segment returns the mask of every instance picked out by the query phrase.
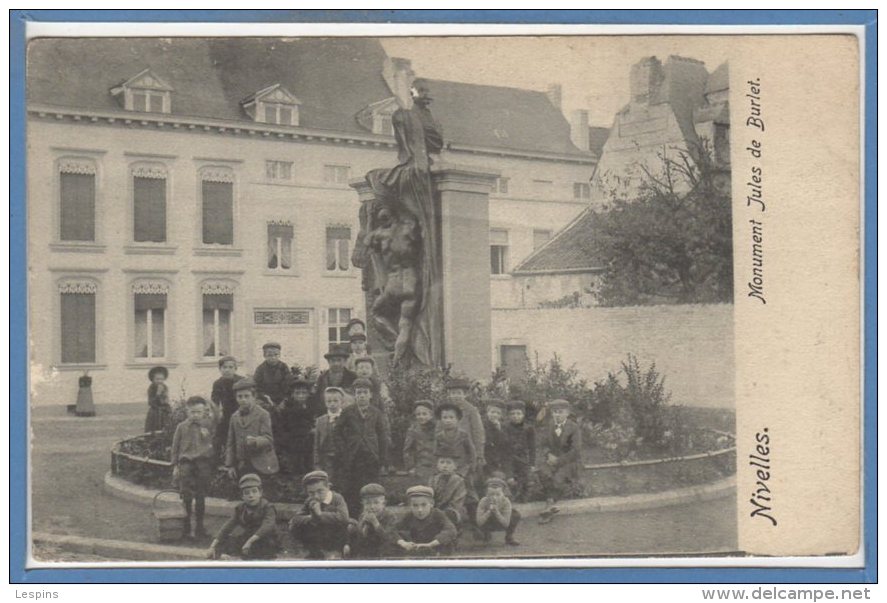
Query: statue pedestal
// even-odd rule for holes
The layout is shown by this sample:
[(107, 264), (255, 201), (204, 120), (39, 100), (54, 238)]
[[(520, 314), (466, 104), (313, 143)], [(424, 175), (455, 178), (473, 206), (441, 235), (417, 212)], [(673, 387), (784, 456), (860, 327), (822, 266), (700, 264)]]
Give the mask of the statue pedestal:
[[(431, 170), (435, 220), (439, 223), (438, 257), (441, 279), (439, 290), (442, 315), (443, 366), (452, 365), (454, 372), (478, 380), (489, 380), (492, 369), (490, 286), (489, 213), (489, 194), (499, 173), (470, 167), (436, 162)], [(382, 351), (380, 336), (372, 323), (367, 307), (367, 325), (368, 343), (375, 356)], [(373, 191), (365, 180), (355, 180), (351, 184), (358, 194), (360, 201), (366, 203), (374, 200)], [(367, 215), (362, 211), (362, 229)]]
[(499, 173), (482, 171), (469, 167), (436, 163), (432, 168), (432, 184), (440, 218), (442, 283), (445, 363), (452, 365), (453, 371), (478, 380), (490, 379), (492, 367), (489, 225), (489, 194)]

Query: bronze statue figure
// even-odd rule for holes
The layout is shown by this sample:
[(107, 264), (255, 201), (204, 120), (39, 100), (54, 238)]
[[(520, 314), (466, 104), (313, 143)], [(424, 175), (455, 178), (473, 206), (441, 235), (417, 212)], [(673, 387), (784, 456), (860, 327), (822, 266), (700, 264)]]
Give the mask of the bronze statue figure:
[(442, 311), (438, 222), (432, 191), (430, 168), (432, 161), (429, 155), (440, 153), (443, 147), (442, 130), (427, 108), (432, 100), (426, 82), (416, 79), (410, 89), (412, 107), (401, 101), (401, 107), (392, 114), (392, 122), (398, 147), (398, 165), (390, 169), (374, 169), (365, 176), (374, 193), (374, 200), (363, 204), (360, 216), (361, 231), (352, 258), (353, 265), (363, 269), (363, 289), (368, 292), (368, 308), (371, 320), (394, 354), (393, 364), (416, 361), (427, 366), (440, 366), (443, 358)]

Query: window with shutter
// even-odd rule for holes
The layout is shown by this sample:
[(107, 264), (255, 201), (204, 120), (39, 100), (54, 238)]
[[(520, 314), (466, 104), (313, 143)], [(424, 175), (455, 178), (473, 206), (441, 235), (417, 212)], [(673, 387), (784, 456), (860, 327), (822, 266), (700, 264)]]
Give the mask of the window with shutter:
[(134, 358), (164, 358), (166, 354), (166, 325), (167, 287), (164, 283), (140, 282), (133, 285), (134, 301)]
[(61, 241), (72, 241), (95, 242), (95, 166), (87, 162), (75, 162), (63, 161), (59, 175), (60, 207), (60, 227), (59, 236)]
[(66, 282), (60, 288), (60, 328), (61, 362), (67, 364), (96, 363), (96, 286), (90, 282)]
[(218, 292), (206, 293), (208, 288), (204, 287), (203, 300), (203, 311), (202, 328), (203, 340), (202, 349), (204, 357), (218, 357), (231, 354), (232, 346), (232, 329), (233, 293), (224, 293)]
[(133, 171), (133, 241), (138, 242), (166, 242), (166, 177), (164, 171), (153, 169), (144, 169), (138, 168)]
[(204, 173), (201, 184), (202, 204), (202, 240), (204, 244), (233, 245), (233, 205), (234, 201), (233, 180), (233, 175), (226, 171), (209, 171)]

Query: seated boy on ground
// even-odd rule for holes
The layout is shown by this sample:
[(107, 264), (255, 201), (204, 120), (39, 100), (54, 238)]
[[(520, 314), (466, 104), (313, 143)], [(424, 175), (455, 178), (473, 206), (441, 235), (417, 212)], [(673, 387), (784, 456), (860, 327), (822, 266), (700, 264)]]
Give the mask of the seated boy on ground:
[(468, 519), (465, 507), (467, 491), (464, 479), (456, 473), (456, 464), (452, 457), (440, 454), (437, 459), (437, 472), (430, 481), (430, 485), (434, 492), (434, 507), (444, 512), (453, 524), (458, 528), (462, 522)]
[(262, 482), (258, 475), (246, 474), (238, 481), (243, 501), (236, 506), (233, 515), (221, 528), (209, 548), (208, 557), (212, 559), (228, 559), (239, 556), (244, 559), (274, 559), (278, 551), (278, 542), (276, 530), (277, 513), (275, 507), (262, 496)]
[(559, 510), (554, 504), (566, 495), (569, 487), (578, 481), (581, 467), (581, 432), (577, 423), (569, 419), (570, 405), (566, 400), (558, 399), (549, 403), (548, 408), (552, 416), (551, 423), (543, 429), (540, 445), (541, 462), (538, 468), (539, 478), (545, 492), (548, 508), (540, 514), (540, 523), (548, 523)]
[(398, 524), (398, 534), (399, 538), (396, 543), (404, 556), (434, 556), (452, 554), (457, 536), (456, 528), (443, 512), (434, 508), (434, 491), (428, 486), (414, 486), (406, 490), (409, 508), (409, 512)]
[(514, 538), (514, 533), (521, 518), (520, 513), (514, 508), (506, 494), (507, 484), (502, 478), (492, 477), (486, 480), (486, 495), (478, 502), (476, 517), (476, 522), (478, 527), (484, 535), (484, 541), (488, 542), (491, 538), (491, 531), (505, 531), (505, 543), (514, 546), (519, 544)]
[(360, 491), (360, 497), (362, 505), (362, 511), (358, 519), (351, 519), (348, 528), (349, 537), (348, 556), (360, 559), (376, 559), (388, 557), (396, 554), (398, 536), (396, 515), (386, 507), (386, 490), (379, 484), (371, 483), (362, 487)]
[(294, 539), (302, 543), (307, 552), (306, 559), (340, 559), (347, 540), (347, 530), (349, 523), (348, 509), (343, 497), (329, 488), (329, 476), (323, 471), (313, 471), (303, 477), (302, 482), (307, 494), (307, 498), (302, 508), (289, 522), (289, 529)]

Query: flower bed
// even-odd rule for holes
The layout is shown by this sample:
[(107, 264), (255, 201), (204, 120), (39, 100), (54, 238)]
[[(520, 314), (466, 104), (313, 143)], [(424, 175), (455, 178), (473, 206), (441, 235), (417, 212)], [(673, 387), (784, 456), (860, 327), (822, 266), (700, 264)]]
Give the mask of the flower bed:
[[(691, 455), (632, 461), (585, 463), (581, 481), (570, 494), (571, 498), (603, 496), (624, 496), (632, 494), (658, 492), (677, 488), (714, 482), (735, 472), (736, 458), (732, 435), (712, 431), (709, 436), (711, 442), (726, 443), (723, 447)], [(111, 451), (111, 470), (113, 475), (135, 484), (154, 489), (170, 488), (172, 484), (172, 465), (169, 460), (169, 450), (160, 434), (143, 434), (116, 442)], [(265, 495), (270, 501), (297, 503), (305, 499), (299, 475), (278, 474), (265, 479)], [(413, 477), (399, 471), (382, 478), (392, 504), (402, 502), (406, 488), (416, 483)], [(210, 495), (227, 500), (236, 500), (239, 496), (236, 483), (221, 469), (211, 485)], [(532, 476), (527, 500), (545, 500), (537, 480)], [(602, 452), (593, 447), (585, 451), (585, 458), (600, 458)]]

